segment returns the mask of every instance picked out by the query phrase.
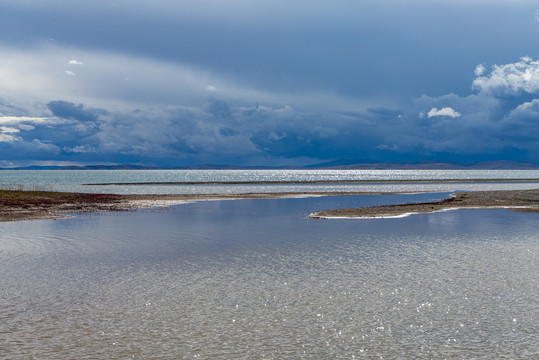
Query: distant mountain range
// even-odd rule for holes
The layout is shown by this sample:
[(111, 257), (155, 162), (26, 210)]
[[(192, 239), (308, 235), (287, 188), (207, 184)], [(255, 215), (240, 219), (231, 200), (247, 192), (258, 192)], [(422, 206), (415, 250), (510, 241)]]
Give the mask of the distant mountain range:
[(444, 169), (448, 170), (452, 169), (489, 170), (530, 170), (539, 169), (539, 163), (524, 161), (505, 161), (469, 162), (455, 163), (430, 161), (408, 162), (382, 162), (374, 160), (362, 159), (351, 160), (346, 159), (332, 161), (304, 166), (245, 166), (223, 165), (204, 164), (192, 166), (162, 167), (135, 165), (98, 165), (76, 166), (36, 166), (9, 168), (0, 168), (0, 170), (157, 170), (161, 169), (176, 170), (222, 170), (245, 169), (331, 169), (337, 170), (376, 169), (384, 169), (429, 170)]
[(465, 162), (455, 163), (430, 161), (408, 162), (385, 162), (371, 161), (338, 160), (330, 162), (317, 164), (307, 167), (308, 168), (341, 169), (420, 169), (424, 170), (449, 169), (463, 170), (467, 169), (501, 170), (510, 170), (539, 169), (539, 163), (524, 161), (520, 162), (514, 161), (507, 161), (503, 160), (499, 161), (473, 162)]

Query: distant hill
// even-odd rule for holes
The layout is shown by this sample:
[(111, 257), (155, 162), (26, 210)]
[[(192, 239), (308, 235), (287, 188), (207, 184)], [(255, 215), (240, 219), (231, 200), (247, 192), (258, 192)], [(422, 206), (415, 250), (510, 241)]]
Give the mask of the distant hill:
[(154, 167), (135, 165), (96, 165), (76, 166), (70, 165), (72, 166), (30, 166), (26, 167), (4, 168), (0, 168), (2, 170), (138, 170), (161, 169), (158, 167)]
[(202, 164), (190, 166), (164, 167), (123, 164), (121, 165), (86, 165), (76, 166), (72, 165), (68, 166), (32, 166), (24, 167), (0, 168), (0, 170), (231, 170), (254, 169), (300, 169), (305, 168), (300, 166), (245, 166), (223, 165)]
[(381, 162), (377, 160), (367, 159), (340, 159), (331, 161), (306, 166), (306, 168), (336, 168), (340, 167), (361, 166), (365, 166), (377, 164), (381, 164)]
[(162, 167), (135, 165), (98, 165), (76, 166), (35, 166), (4, 169), (0, 168), (0, 170), (157, 170), (161, 169), (166, 170), (226, 170), (257, 169), (261, 170), (280, 169), (324, 169), (347, 170), (370, 170), (374, 169), (387, 170), (395, 169), (412, 170), (435, 170), (444, 169), (449, 170), (453, 169), (460, 170), (539, 170), (539, 163), (525, 161), (521, 162), (500, 160), (502, 161), (474, 162), (453, 163), (445, 162), (426, 161), (412, 162), (383, 162), (375, 160), (363, 159), (358, 160), (348, 159), (342, 159), (305, 166), (241, 166), (227, 165), (205, 164), (190, 166), (166, 167)]
[(447, 169), (464, 170), (468, 169), (473, 170), (514, 170), (539, 169), (539, 163), (529, 162), (503, 161), (473, 162), (454, 163), (430, 161), (410, 162), (379, 162), (373, 161), (361, 162), (357, 162), (346, 160), (339, 160), (337, 161), (317, 164), (309, 166), (309, 168), (330, 169), (348, 169), (352, 170), (357, 169), (407, 169), (428, 170)]

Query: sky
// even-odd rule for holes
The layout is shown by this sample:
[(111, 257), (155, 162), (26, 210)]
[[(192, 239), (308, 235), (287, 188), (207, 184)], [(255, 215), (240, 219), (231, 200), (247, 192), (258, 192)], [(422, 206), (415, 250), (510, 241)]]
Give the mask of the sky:
[(499, 160), (539, 162), (539, 2), (524, 0), (326, 0), (76, 0), (0, 0), (0, 167), (35, 165), (134, 164), (160, 166), (180, 166), (200, 164), (263, 165), (305, 165), (341, 159), (369, 159), (381, 161), (484, 161)]

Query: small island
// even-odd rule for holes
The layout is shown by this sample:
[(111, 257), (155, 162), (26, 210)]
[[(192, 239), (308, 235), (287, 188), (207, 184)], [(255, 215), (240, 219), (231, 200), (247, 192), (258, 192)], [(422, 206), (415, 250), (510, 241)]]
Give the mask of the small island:
[(539, 211), (539, 189), (532, 190), (514, 190), (492, 191), (485, 191), (454, 193), (450, 198), (435, 202), (416, 203), (359, 208), (338, 209), (313, 212), (309, 217), (315, 219), (350, 218), (380, 218), (401, 217), (413, 214), (419, 214), (459, 209), (472, 209), (476, 208), (495, 209), (503, 208), (520, 211)]

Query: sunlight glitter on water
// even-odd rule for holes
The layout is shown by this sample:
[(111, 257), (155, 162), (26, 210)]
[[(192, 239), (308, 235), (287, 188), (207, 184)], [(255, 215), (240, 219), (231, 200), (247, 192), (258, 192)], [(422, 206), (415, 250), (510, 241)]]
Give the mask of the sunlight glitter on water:
[[(348, 191), (367, 192), (443, 191), (466, 190), (488, 190), (529, 189), (537, 187), (537, 181), (529, 183), (502, 182), (477, 184), (469, 183), (436, 183), (437, 180), (505, 179), (512, 180), (539, 179), (539, 170), (50, 170), (22, 170), (18, 171), (0, 171), (0, 189), (60, 191), (129, 194), (178, 194), (272, 192), (304, 192), (308, 191), (329, 192), (344, 192)], [(338, 183), (326, 184), (239, 184), (230, 185), (216, 184), (176, 185), (103, 185), (98, 186), (86, 184), (121, 183), (219, 182), (304, 181), (312, 182), (321, 181), (409, 181), (411, 180), (428, 180), (433, 182), (422, 184), (381, 184)]]

